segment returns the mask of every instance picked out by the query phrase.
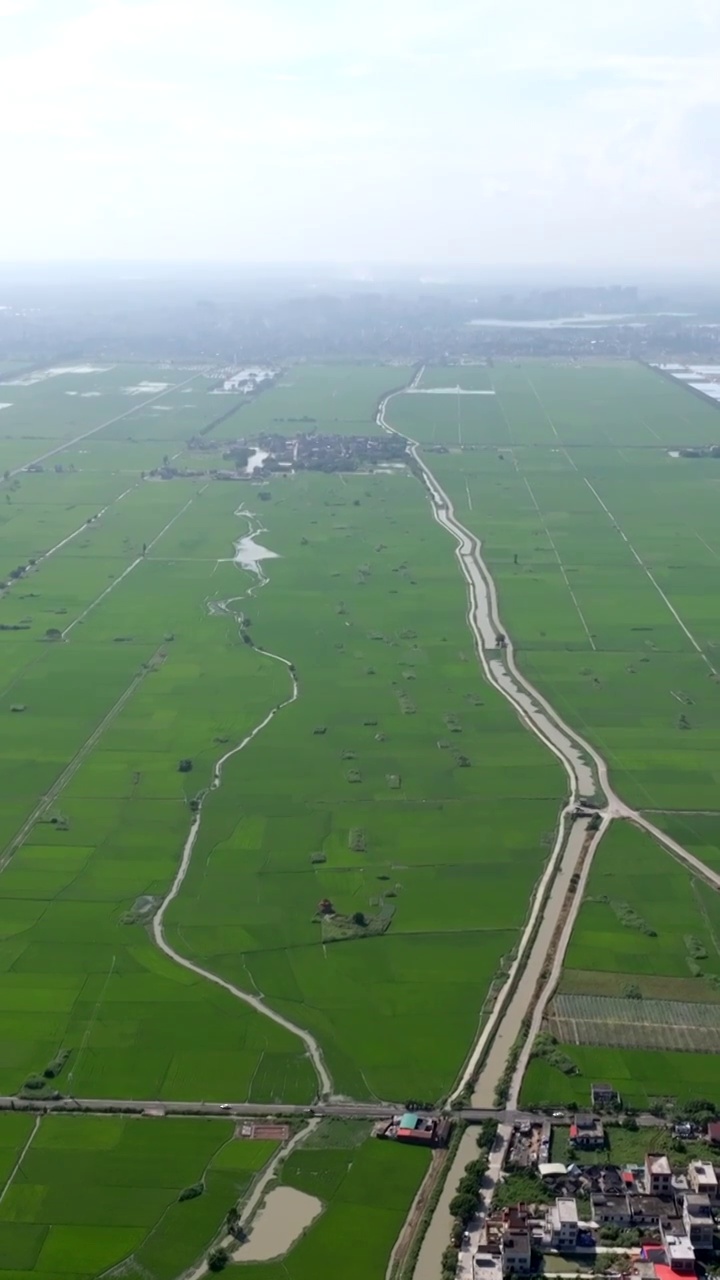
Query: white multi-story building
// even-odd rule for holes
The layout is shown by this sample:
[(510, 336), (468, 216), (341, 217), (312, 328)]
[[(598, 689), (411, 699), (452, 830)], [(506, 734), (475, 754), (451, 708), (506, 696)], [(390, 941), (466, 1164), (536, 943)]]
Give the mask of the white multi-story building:
[(682, 1218), (686, 1233), (691, 1243), (696, 1250), (707, 1252), (712, 1251), (713, 1245), (714, 1224), (711, 1204), (708, 1194), (688, 1194), (683, 1197), (683, 1205)]
[(688, 1167), (688, 1181), (693, 1194), (706, 1194), (712, 1202), (718, 1198), (718, 1181), (713, 1165), (708, 1162), (697, 1160), (691, 1162)]
[(576, 1201), (572, 1198), (557, 1198), (549, 1210), (547, 1217), (547, 1232), (551, 1247), (560, 1251), (570, 1251), (575, 1249), (577, 1243), (578, 1225), (578, 1214)]
[(645, 1173), (644, 1177), (646, 1194), (655, 1196), (663, 1196), (671, 1194), (672, 1190), (671, 1180), (672, 1172), (667, 1156), (659, 1154), (648, 1153), (645, 1158)]

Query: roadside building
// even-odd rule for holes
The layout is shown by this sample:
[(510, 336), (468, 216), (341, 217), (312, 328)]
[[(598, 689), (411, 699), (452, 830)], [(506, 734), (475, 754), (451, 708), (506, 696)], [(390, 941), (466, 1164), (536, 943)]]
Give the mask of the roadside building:
[(487, 1252), (499, 1258), (503, 1277), (510, 1274), (523, 1275), (530, 1273), (532, 1261), (531, 1227), (529, 1208), (522, 1203), (489, 1213), (485, 1222), (485, 1243)]
[(714, 1225), (711, 1202), (707, 1194), (689, 1194), (683, 1197), (683, 1206), (682, 1217), (684, 1230), (695, 1250), (706, 1252), (712, 1251), (713, 1243)]
[(591, 1104), (593, 1108), (616, 1105), (620, 1100), (619, 1095), (615, 1089), (609, 1084), (605, 1083), (593, 1083), (591, 1086)]
[(487, 1214), (485, 1221), (485, 1237), (487, 1245), (492, 1249), (499, 1251), (503, 1234), (508, 1230), (529, 1230), (530, 1212), (527, 1205), (519, 1203), (514, 1205), (492, 1210)]
[(684, 1255), (684, 1250), (674, 1251), (676, 1262), (680, 1271), (675, 1271), (669, 1263), (667, 1247), (656, 1244), (648, 1243), (642, 1246), (640, 1258), (634, 1265), (632, 1275), (640, 1280), (675, 1280), (677, 1274), (692, 1274), (694, 1270), (694, 1258), (691, 1270), (688, 1265), (688, 1259)]
[(645, 1192), (649, 1195), (660, 1196), (669, 1195), (672, 1190), (671, 1182), (672, 1172), (667, 1156), (654, 1153), (648, 1153), (645, 1158), (644, 1172)]
[(547, 1233), (551, 1247), (560, 1251), (572, 1251), (576, 1248), (578, 1232), (578, 1213), (576, 1199), (567, 1197), (556, 1198), (554, 1204), (550, 1208), (547, 1217)]
[(633, 1220), (633, 1211), (627, 1195), (608, 1195), (601, 1193), (594, 1193), (590, 1196), (592, 1219), (597, 1227), (610, 1226), (625, 1228), (632, 1226)]
[(674, 1273), (682, 1275), (695, 1274), (695, 1251), (688, 1237), (681, 1234), (671, 1234), (662, 1232), (662, 1240), (668, 1264)]
[(532, 1266), (531, 1236), (527, 1228), (521, 1229), (507, 1228), (503, 1234), (501, 1246), (501, 1252), (502, 1272), (503, 1276), (514, 1275), (526, 1275), (530, 1273)]
[(605, 1136), (603, 1124), (594, 1115), (577, 1114), (570, 1127), (569, 1138), (570, 1145), (578, 1149), (593, 1150), (601, 1149), (605, 1144)]
[(633, 1215), (633, 1225), (649, 1227), (659, 1227), (664, 1224), (668, 1228), (676, 1218), (676, 1206), (674, 1197), (670, 1196), (663, 1197), (659, 1196), (641, 1194), (632, 1198), (631, 1203)]
[(397, 1140), (425, 1145), (432, 1145), (434, 1138), (434, 1128), (432, 1120), (426, 1120), (414, 1113), (406, 1112), (401, 1117), (399, 1122), (396, 1136)]
[(718, 1181), (713, 1165), (708, 1162), (697, 1160), (691, 1162), (688, 1167), (688, 1181), (693, 1194), (706, 1194), (712, 1202), (718, 1199)]
[(391, 1121), (380, 1121), (373, 1130), (375, 1136), (381, 1139), (394, 1140), (429, 1147), (441, 1147), (446, 1146), (453, 1121), (446, 1117), (422, 1116), (412, 1112), (406, 1112), (401, 1115), (394, 1116)]

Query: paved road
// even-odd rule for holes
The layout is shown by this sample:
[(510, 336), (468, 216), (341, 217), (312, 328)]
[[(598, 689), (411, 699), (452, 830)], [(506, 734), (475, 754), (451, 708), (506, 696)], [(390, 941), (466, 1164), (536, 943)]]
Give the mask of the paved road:
[[(200, 1101), (172, 1101), (153, 1099), (111, 1099), (64, 1097), (56, 1100), (24, 1098), (0, 1095), (0, 1110), (51, 1111), (74, 1113), (116, 1114), (120, 1112), (131, 1114), (161, 1113), (169, 1116), (198, 1115), (225, 1117), (229, 1116), (264, 1118), (269, 1116), (298, 1117), (312, 1116), (372, 1120), (389, 1119), (407, 1109), (404, 1102), (388, 1103), (365, 1103), (350, 1101), (339, 1103), (317, 1103), (311, 1106), (294, 1104), (224, 1103)], [(453, 1113), (473, 1122), (494, 1117), (513, 1123), (530, 1118), (526, 1112), (507, 1112), (494, 1109), (470, 1109), (464, 1112)]]
[[(9, 1095), (0, 1097), (0, 1111), (13, 1110), (35, 1112), (88, 1113), (108, 1115), (122, 1113), (141, 1115), (156, 1113), (167, 1116), (193, 1116), (253, 1118), (282, 1117), (332, 1117), (372, 1121), (388, 1119), (405, 1111), (406, 1103), (365, 1103), (350, 1101), (342, 1103), (317, 1103), (311, 1106), (293, 1104), (225, 1103), (198, 1101), (173, 1101), (145, 1099), (92, 1099), (69, 1097), (57, 1099), (27, 1099)], [(513, 1126), (524, 1122), (541, 1122), (549, 1118), (545, 1113), (535, 1113), (510, 1107), (505, 1109), (470, 1107), (445, 1113), (475, 1124), (489, 1118), (497, 1119), (500, 1124)], [(663, 1121), (646, 1112), (635, 1117), (641, 1126), (656, 1126)], [(569, 1114), (558, 1109), (555, 1123), (569, 1122)]]
[(330, 1116), (368, 1120), (390, 1118), (405, 1110), (405, 1104), (321, 1103), (311, 1106), (280, 1104), (221, 1103), (200, 1101), (175, 1101), (139, 1099), (94, 1099), (67, 1097), (54, 1100), (0, 1096), (0, 1110), (52, 1111), (73, 1113), (82, 1112), (101, 1114), (141, 1114), (189, 1115), (253, 1117), (284, 1116)]

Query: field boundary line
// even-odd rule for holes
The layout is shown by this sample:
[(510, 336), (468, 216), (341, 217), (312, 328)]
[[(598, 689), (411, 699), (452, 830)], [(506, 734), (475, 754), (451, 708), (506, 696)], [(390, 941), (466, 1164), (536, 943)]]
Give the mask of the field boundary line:
[(81, 622), (141, 563), (147, 558), (147, 552), (151, 550), (169, 529), (184, 513), (208, 485), (205, 485), (185, 503), (183, 507), (178, 510), (151, 542), (147, 544), (146, 551), (135, 559), (112, 583), (101, 592), (97, 598), (88, 605), (86, 609), (65, 628), (62, 633), (63, 641), (77, 624)]
[(550, 532), (533, 490), (527, 477), (523, 475), (523, 479), (556, 559), (566, 586), (588, 638), (592, 649), (596, 651), (596, 646), (594, 640), (578, 602), (553, 538)]
[[(82, 533), (87, 531), (90, 524), (94, 524), (104, 516), (110, 508), (129, 494), (137, 485), (132, 485), (115, 497), (96, 513), (75, 530), (37, 557), (33, 557), (33, 563), (28, 562), (28, 566), (33, 572), (38, 568), (48, 559)], [(6, 591), (10, 590), (19, 582), (23, 581), (22, 577), (9, 580), (4, 589)]]
[(706, 548), (712, 554), (715, 559), (720, 559), (720, 556), (700, 534), (695, 531), (695, 536)]
[(528, 374), (525, 374), (526, 380), (557, 440), (561, 451), (574, 470), (578, 472), (578, 467), (568, 451), (558, 431), (552, 418), (546, 408), (535, 386)]
[(664, 591), (660, 586), (649, 568), (642, 559), (616, 519), (599, 494), (587, 477), (583, 477), (586, 484), (612, 523), (614, 528), (619, 532), (635, 559), (642, 569), (697, 652), (713, 674), (718, 674), (700, 645), (684, 622)]
[(91, 1034), (94, 1028), (101, 1008), (103, 1004), (109, 983), (114, 973), (118, 955), (113, 954), (111, 964), (94, 1007), (92, 1015), (87, 1025), (77, 1054), (68, 1075), (66, 1084), (69, 1086), (86, 1049)]
[(36, 465), (70, 448), (106, 428), (126, 418), (171, 393), (185, 387), (191, 382), (202, 376), (200, 373), (194, 373), (191, 377), (181, 382), (173, 384), (156, 394), (116, 416), (67, 441), (62, 442), (59, 446), (25, 463), (20, 467), (10, 470), (10, 478), (14, 477), (26, 471), (28, 467)]
[(16, 1177), (19, 1172), (25, 1156), (37, 1133), (42, 1119), (42, 1115), (37, 1115), (33, 1128), (9, 1175), (7, 1180), (0, 1194), (0, 1203), (1, 1203)]
[(6, 845), (0, 857), (0, 873), (4, 870), (14, 854), (24, 841), (45, 810), (57, 799), (99, 740), (105, 730), (123, 708), (132, 695), (152, 669), (153, 660), (159, 657), (163, 651), (160, 647), (146, 664), (144, 669), (138, 673), (75, 754), (53, 784), (43, 796), (17, 832)]

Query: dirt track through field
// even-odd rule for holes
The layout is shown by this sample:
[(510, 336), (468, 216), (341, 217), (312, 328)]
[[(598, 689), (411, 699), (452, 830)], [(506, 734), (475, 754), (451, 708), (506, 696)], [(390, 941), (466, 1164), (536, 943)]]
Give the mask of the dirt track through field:
[[(296, 701), (299, 695), (299, 687), (293, 664), (289, 659), (256, 646), (255, 652), (283, 665), (290, 675), (291, 687), (289, 696), (274, 707), (239, 743), (224, 754), (215, 764), (210, 787), (200, 796), (174, 879), (152, 922), (152, 935), (159, 948), (180, 966), (212, 982), (296, 1036), (303, 1042), (316, 1073), (321, 1097), (332, 1093), (332, 1079), (325, 1063), (320, 1044), (310, 1032), (279, 1014), (266, 1004), (262, 997), (247, 992), (177, 952), (167, 938), (164, 927), (164, 919), (168, 908), (180, 892), (188, 872), (201, 827), (204, 805), (209, 794), (222, 786), (224, 764), (248, 746), (279, 712)], [(257, 584), (249, 588), (245, 595), (251, 595), (269, 582), (258, 559), (256, 563)], [(239, 596), (229, 600), (215, 603), (215, 612), (223, 612), (237, 618), (230, 606), (245, 596)], [(245, 541), (261, 531), (253, 526), (254, 518), (247, 512), (238, 510), (237, 514), (249, 520), (251, 527)]]

